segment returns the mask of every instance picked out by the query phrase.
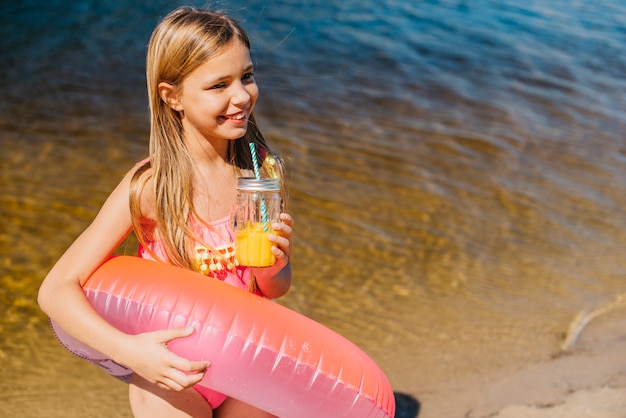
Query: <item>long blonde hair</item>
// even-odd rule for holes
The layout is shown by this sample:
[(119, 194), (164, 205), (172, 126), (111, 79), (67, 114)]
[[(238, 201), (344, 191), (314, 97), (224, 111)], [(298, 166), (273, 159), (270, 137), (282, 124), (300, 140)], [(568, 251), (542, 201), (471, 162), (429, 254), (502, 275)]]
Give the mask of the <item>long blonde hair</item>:
[[(178, 8), (165, 17), (155, 28), (148, 46), (146, 72), (151, 121), (149, 152), (150, 158), (135, 174), (131, 183), (130, 206), (134, 230), (140, 242), (145, 245), (146, 238), (142, 230), (142, 224), (145, 220), (140, 208), (141, 195), (145, 186), (150, 183), (154, 197), (156, 230), (158, 238), (163, 244), (168, 260), (163, 260), (179, 266), (192, 269), (196, 268), (193, 251), (197, 238), (188, 224), (192, 217), (199, 218), (193, 206), (192, 160), (183, 138), (183, 130), (180, 114), (161, 99), (158, 90), (159, 82), (166, 82), (176, 87), (192, 72), (203, 63), (222, 52), (223, 48), (233, 39), (238, 39), (250, 50), (250, 41), (244, 30), (235, 20), (220, 12), (186, 7)], [(254, 168), (248, 143), (254, 142), (261, 158), (270, 154), (276, 161), (275, 168), (284, 185), (284, 171), (282, 160), (270, 150), (251, 114), (246, 134), (241, 138), (232, 141), (228, 157), (232, 165), (240, 172)]]

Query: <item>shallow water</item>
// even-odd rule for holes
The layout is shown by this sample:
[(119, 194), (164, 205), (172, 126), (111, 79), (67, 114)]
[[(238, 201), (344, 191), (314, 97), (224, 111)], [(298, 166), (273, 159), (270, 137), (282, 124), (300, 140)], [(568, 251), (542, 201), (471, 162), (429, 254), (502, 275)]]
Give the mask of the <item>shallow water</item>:
[[(626, 42), (626, 9), (620, 2), (536, 1), (412, 1), (389, 0), (303, 5), (296, 1), (218, 3), (237, 15), (251, 34), (262, 97), (257, 109), (262, 128), (289, 164), (290, 209), (297, 222), (293, 263), (296, 282), (282, 303), (325, 324), (357, 343), (382, 366), (397, 391), (423, 398), (469, 376), (484, 380), (554, 356), (573, 317), (625, 293), (623, 254), (626, 244), (623, 208), (626, 203)], [(38, 416), (44, 406), (50, 416), (128, 415), (124, 386), (64, 352), (55, 342), (34, 299), (38, 285), (48, 269), (91, 219), (122, 174), (146, 153), (147, 117), (143, 70), (145, 47), (152, 26), (177, 2), (97, 2), (25, 1), (0, 9), (0, 49), (7, 64), (0, 67), (2, 98), (0, 105), (1, 174), (0, 285), (0, 409), (17, 416)], [(428, 417), (428, 403), (420, 416)]]

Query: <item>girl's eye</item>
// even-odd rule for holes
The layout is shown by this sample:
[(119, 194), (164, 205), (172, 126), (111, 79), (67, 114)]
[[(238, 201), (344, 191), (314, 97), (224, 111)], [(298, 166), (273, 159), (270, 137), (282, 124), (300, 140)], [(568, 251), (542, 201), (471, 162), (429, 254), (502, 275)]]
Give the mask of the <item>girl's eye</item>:
[(250, 82), (254, 82), (254, 73), (250, 72), (252, 73), (247, 73), (243, 75), (242, 80)]
[(226, 87), (226, 83), (219, 83), (209, 88), (212, 90), (217, 89), (221, 89), (225, 87)]

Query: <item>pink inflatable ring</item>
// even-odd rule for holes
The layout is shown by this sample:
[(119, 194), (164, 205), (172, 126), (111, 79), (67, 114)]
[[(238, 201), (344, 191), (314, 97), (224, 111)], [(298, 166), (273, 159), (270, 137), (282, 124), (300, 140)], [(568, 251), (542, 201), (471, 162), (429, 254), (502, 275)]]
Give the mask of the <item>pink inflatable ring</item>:
[[(89, 301), (100, 315), (120, 330), (133, 334), (176, 327), (193, 326), (196, 331), (189, 337), (171, 341), (167, 346), (180, 356), (195, 360), (209, 360), (212, 364), (200, 385), (238, 399), (283, 418), (351, 417), (356, 418), (390, 418), (394, 416), (395, 404), (393, 391), (383, 372), (365, 353), (342, 336), (304, 316), (276, 303), (188, 270), (161, 263), (128, 256), (119, 256), (106, 262), (85, 282), (84, 291)], [(72, 353), (103, 368), (108, 373), (126, 382), (133, 372), (76, 340), (52, 322), (53, 329), (62, 345)]]

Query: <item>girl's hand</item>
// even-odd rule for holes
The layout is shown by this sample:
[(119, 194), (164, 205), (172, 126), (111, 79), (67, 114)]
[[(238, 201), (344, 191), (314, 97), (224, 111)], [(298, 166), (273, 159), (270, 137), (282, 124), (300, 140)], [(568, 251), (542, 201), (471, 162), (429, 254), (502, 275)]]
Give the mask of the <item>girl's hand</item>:
[(274, 244), (271, 249), (276, 258), (276, 262), (272, 267), (257, 268), (253, 268), (253, 272), (259, 288), (265, 297), (270, 298), (276, 298), (285, 294), (288, 290), (291, 284), (291, 268), (289, 263), (290, 249), (290, 243), (294, 222), (291, 216), (286, 213), (281, 213), (280, 218), (281, 222), (272, 223), (272, 228), (274, 233), (269, 235), (269, 240)]
[(191, 328), (176, 328), (133, 335), (129, 335), (126, 343), (120, 346), (119, 361), (149, 382), (155, 384), (163, 389), (178, 391), (191, 387), (201, 381), (210, 363), (206, 361), (190, 361), (175, 354), (167, 348), (167, 343), (172, 340), (189, 336), (195, 331)]
[(294, 222), (291, 216), (286, 213), (281, 213), (279, 216), (282, 222), (277, 222), (272, 224), (272, 228), (274, 233), (269, 236), (270, 241), (277, 244), (271, 248), (272, 252), (276, 257), (276, 262), (277, 270), (279, 270), (286, 266), (289, 262), (290, 246), (290, 241)]

